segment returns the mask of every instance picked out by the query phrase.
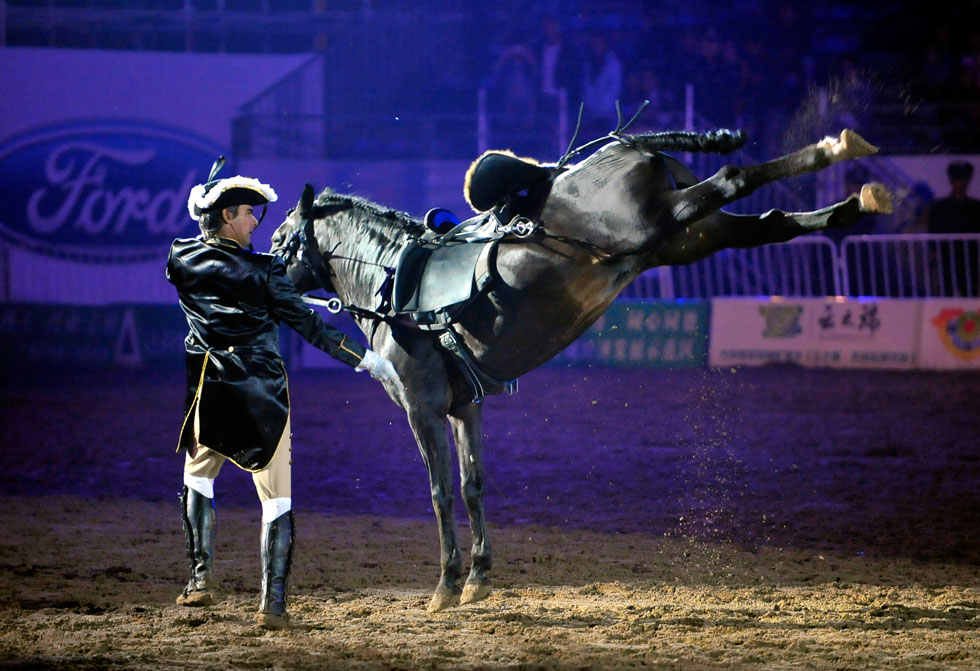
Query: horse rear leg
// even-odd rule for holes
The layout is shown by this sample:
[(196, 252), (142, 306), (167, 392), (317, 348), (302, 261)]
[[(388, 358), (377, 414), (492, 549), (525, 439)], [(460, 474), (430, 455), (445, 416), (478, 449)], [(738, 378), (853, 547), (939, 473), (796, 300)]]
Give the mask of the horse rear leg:
[(892, 211), (891, 196), (881, 184), (866, 184), (859, 194), (854, 194), (842, 202), (811, 212), (793, 213), (771, 210), (761, 215), (744, 215), (715, 211), (695, 222), (677, 234), (656, 251), (649, 266), (688, 264), (727, 248), (745, 248), (787, 241), (800, 235), (827, 229), (851, 226), (866, 214), (875, 213), (887, 214)]
[(472, 537), (471, 559), (472, 563), (469, 575), (464, 585), (460, 603), (477, 602), (487, 597), (491, 591), (491, 581), (487, 574), (491, 567), (491, 548), (486, 528), (484, 505), (484, 477), (482, 459), (482, 404), (470, 403), (450, 412), (449, 419), (457, 451), (461, 480), (461, 490), (468, 513)]
[(820, 170), (840, 161), (864, 157), (877, 153), (877, 149), (852, 130), (846, 128), (838, 138), (828, 138), (785, 156), (759, 164), (741, 167), (733, 166), (724, 166), (713, 176), (687, 188), (667, 192), (663, 195), (674, 219), (681, 224), (689, 224), (728, 204), (748, 195), (763, 185), (786, 178)]
[(408, 419), (418, 445), (429, 476), (432, 505), (438, 522), (441, 552), (440, 561), (441, 571), (440, 580), (427, 608), (431, 613), (459, 604), (461, 590), (457, 583), (462, 573), (462, 563), (453, 511), (451, 456), (445, 428), (445, 419), (427, 408), (411, 408), (408, 413)]

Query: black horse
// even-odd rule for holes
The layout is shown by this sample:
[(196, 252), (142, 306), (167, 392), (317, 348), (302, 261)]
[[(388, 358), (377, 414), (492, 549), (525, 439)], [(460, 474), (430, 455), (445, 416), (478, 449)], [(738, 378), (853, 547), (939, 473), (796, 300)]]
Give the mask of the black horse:
[[(878, 151), (852, 130), (844, 130), (838, 138), (829, 138), (772, 161), (742, 167), (726, 166), (705, 181), (698, 181), (682, 163), (661, 151), (731, 151), (745, 142), (742, 134), (723, 131), (705, 134), (683, 132), (611, 136), (609, 142), (580, 163), (542, 166), (520, 163), (503, 187), (482, 185), (481, 199), (501, 197), (534, 228), (526, 238), (507, 234), (497, 247), (493, 279), (459, 315), (453, 330), (477, 367), (496, 380), (512, 380), (551, 359), (598, 319), (627, 284), (645, 270), (660, 265), (689, 264), (725, 248), (755, 246), (784, 241), (817, 230), (850, 226), (866, 213), (890, 213), (892, 197), (881, 184), (870, 184), (846, 200), (815, 212), (789, 213), (773, 210), (761, 215), (733, 215), (719, 209), (770, 182), (818, 170), (842, 160), (860, 158)], [(419, 220), (353, 196), (324, 191), (313, 203), (310, 186), (307, 195), (274, 234), (272, 251), (284, 255), (292, 278), (303, 292), (322, 287), (337, 294), (367, 337), (372, 348), (393, 362), (405, 384), (403, 394), (389, 387), (387, 392), (405, 411), (427, 469), (441, 543), (441, 577), (428, 607), (432, 611), (485, 598), (490, 592), (491, 549), (485, 526), (482, 455), (482, 404), (475, 403), (471, 384), (435, 334), (357, 307), (377, 306), (377, 295), (403, 250), (427, 230)], [(472, 537), (471, 569), (461, 589), (463, 568), (454, 519), (451, 456), (446, 430), (447, 419), (456, 445), (463, 498), (469, 515)], [(476, 186), (467, 182), (469, 200)]]

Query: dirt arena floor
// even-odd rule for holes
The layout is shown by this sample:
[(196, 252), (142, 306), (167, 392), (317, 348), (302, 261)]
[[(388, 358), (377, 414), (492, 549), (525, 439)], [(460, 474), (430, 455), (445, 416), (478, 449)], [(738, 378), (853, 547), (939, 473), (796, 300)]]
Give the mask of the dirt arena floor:
[[(344, 371), (294, 374), (294, 502), (298, 530), (289, 609), (305, 628), (269, 633), (253, 624), (259, 584), (259, 509), (249, 477), (229, 466), (217, 481), (217, 562), (222, 600), (208, 609), (181, 609), (173, 603), (187, 575), (177, 501), (182, 457), (173, 452), (182, 404), (182, 371), (16, 376), (3, 380), (0, 492), (0, 669), (637, 669), (976, 670), (980, 659), (980, 374), (842, 372), (776, 367), (717, 371), (542, 369), (522, 378), (520, 394), (487, 400), (485, 451), (495, 590), (486, 601), (429, 615), (424, 609), (438, 576), (438, 544), (422, 462), (402, 416), (368, 377)], [(459, 511), (463, 543), (468, 546), (464, 511)]]

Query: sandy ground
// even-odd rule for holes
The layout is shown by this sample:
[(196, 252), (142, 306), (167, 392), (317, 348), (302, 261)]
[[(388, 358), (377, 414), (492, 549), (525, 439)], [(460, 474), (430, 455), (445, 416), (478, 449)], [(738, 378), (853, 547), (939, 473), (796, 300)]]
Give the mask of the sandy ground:
[(438, 548), (421, 461), (402, 419), (370, 380), (346, 372), (292, 375), (297, 543), (289, 609), (305, 629), (265, 633), (253, 623), (258, 591), (258, 507), (248, 476), (228, 467), (217, 482), (219, 603), (209, 609), (180, 609), (173, 603), (187, 572), (176, 502), (181, 458), (172, 452), (182, 401), (180, 373), (8, 378), (3, 384), (0, 498), (0, 668), (65, 669), (345, 668), (360, 669), (975, 669), (980, 667), (980, 465), (977, 374), (857, 373), (769, 368), (732, 371), (629, 371), (545, 369), (525, 377), (519, 395), (488, 399), (486, 413), (487, 504), (494, 550), (494, 593), (485, 601), (432, 615), (424, 609), (438, 575)]

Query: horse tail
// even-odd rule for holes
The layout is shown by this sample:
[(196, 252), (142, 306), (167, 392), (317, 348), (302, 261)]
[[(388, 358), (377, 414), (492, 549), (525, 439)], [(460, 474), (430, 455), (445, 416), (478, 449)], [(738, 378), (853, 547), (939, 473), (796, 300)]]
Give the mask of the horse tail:
[(726, 128), (701, 133), (693, 131), (673, 131), (628, 135), (629, 139), (645, 150), (652, 151), (680, 151), (714, 153), (729, 153), (742, 147), (747, 142), (747, 134), (742, 130), (731, 131)]

